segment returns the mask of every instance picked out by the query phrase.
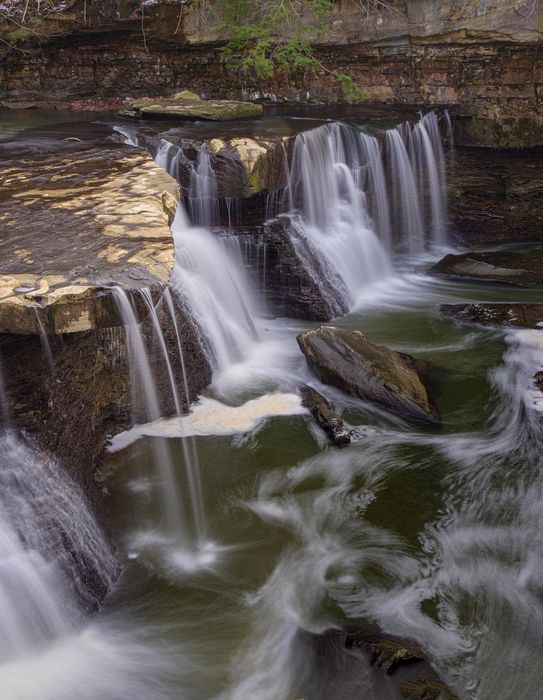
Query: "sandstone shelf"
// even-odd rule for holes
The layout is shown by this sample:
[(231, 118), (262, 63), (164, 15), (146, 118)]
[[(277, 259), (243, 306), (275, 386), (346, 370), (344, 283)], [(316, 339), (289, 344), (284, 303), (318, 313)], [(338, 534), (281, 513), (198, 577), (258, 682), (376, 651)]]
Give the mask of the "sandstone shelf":
[(55, 139), (42, 142), (39, 137), (22, 152), (5, 144), (1, 148), (0, 165), (3, 175), (0, 187), (0, 332), (21, 334), (50, 333), (70, 333), (118, 325), (117, 314), (111, 288), (118, 284), (131, 293), (144, 287), (156, 292), (167, 284), (174, 264), (174, 247), (170, 228), (179, 196), (178, 184), (158, 166), (146, 152), (103, 139), (81, 138), (57, 132)]

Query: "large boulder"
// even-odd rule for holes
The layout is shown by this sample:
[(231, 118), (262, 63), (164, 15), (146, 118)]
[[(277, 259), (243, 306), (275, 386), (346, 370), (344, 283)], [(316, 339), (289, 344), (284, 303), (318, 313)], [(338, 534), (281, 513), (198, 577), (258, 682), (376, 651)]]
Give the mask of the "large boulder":
[(474, 281), (506, 284), (527, 287), (543, 284), (543, 256), (505, 251), (491, 251), (487, 252), (472, 252), (456, 255), (450, 253), (429, 269), (428, 274), (456, 279), (462, 279)]
[(363, 333), (332, 326), (322, 326), (316, 329), (299, 335), (297, 341), (310, 367), (324, 383), (334, 385), (352, 395), (375, 404), (381, 408), (407, 419), (433, 423), (440, 423), (439, 412), (431, 396), (424, 377), (428, 366), (406, 354), (397, 352), (387, 347), (374, 344)]
[(145, 118), (163, 118), (198, 119), (217, 121), (226, 121), (247, 118), (260, 117), (263, 113), (262, 105), (253, 103), (233, 100), (202, 100), (198, 98), (187, 99), (187, 91), (182, 91), (181, 96), (171, 97), (154, 97), (140, 98), (132, 101), (120, 112), (120, 116), (124, 116), (138, 119)]
[(488, 326), (499, 326), (529, 328), (540, 328), (543, 324), (543, 304), (534, 303), (530, 304), (512, 303), (483, 303), (479, 302), (467, 304), (442, 304), (440, 310), (443, 315), (460, 323)]
[(302, 405), (308, 408), (314, 419), (326, 434), (333, 445), (340, 447), (350, 444), (351, 440), (351, 434), (349, 429), (339, 414), (334, 411), (325, 397), (313, 388), (307, 385), (300, 386), (300, 393), (302, 397)]

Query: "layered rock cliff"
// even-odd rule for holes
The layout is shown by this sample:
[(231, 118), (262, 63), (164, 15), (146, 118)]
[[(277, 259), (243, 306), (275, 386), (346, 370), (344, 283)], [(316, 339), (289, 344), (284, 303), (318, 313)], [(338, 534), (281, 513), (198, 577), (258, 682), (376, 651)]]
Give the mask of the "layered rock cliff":
[(217, 3), (206, 0), (140, 2), (136, 0), (109, 3), (78, 0), (65, 3), (69, 11), (48, 15), (24, 38), (26, 43), (9, 44), (15, 26), (6, 18), (0, 27), (4, 42), (0, 51), (0, 100), (68, 102), (82, 98), (165, 94), (184, 86), (210, 97), (270, 96), (288, 100), (337, 101), (342, 93), (330, 70), (338, 70), (352, 77), (373, 102), (456, 105), (461, 140), (474, 145), (529, 146), (543, 143), (541, 108), (543, 97), (543, 20), (536, 0), (447, 0), (437, 3), (426, 0), (398, 0), (378, 6), (367, 16), (356, 0), (338, 0), (322, 34), (315, 38), (318, 57), (326, 68), (310, 74), (289, 76), (277, 72), (269, 81), (262, 82), (229, 67), (216, 49), (228, 39), (217, 14)]

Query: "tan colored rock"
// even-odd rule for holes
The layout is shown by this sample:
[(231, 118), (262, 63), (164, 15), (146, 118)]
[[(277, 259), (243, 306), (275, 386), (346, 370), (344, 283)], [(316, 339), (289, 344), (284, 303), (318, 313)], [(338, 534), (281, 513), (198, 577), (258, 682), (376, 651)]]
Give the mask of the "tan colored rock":
[(143, 288), (162, 289), (168, 282), (174, 262), (174, 246), (170, 228), (179, 196), (179, 187), (171, 177), (155, 164), (147, 153), (115, 144), (90, 147), (83, 143), (46, 154), (32, 152), (16, 154), (0, 163), (4, 176), (0, 190), (0, 229), (2, 233), (0, 248), (0, 333), (39, 334), (41, 326), (48, 333), (71, 333), (119, 324), (110, 289), (114, 285), (121, 285), (130, 292)]
[[(266, 136), (248, 135), (227, 139), (213, 138), (206, 142), (183, 139), (182, 147), (186, 157), (195, 164), (200, 151), (208, 151), (211, 155), (212, 166), (217, 179), (219, 197), (246, 198), (265, 190), (271, 192), (287, 185), (287, 172), (286, 161), (294, 140), (294, 136)], [(179, 175), (182, 185), (188, 188), (190, 184), (191, 168), (185, 171), (180, 171)]]

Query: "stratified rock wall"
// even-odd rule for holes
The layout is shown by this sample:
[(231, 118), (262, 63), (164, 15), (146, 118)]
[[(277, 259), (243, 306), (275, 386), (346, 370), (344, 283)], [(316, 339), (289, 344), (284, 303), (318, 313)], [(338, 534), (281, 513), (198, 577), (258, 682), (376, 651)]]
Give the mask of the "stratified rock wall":
[[(11, 410), (13, 423), (33, 436), (41, 447), (54, 454), (83, 487), (98, 509), (104, 507), (95, 478), (97, 469), (101, 466), (108, 437), (130, 427), (134, 421), (145, 421), (144, 396), (133, 399), (125, 332), (122, 326), (48, 337), (53, 363), (51, 367), (39, 336), (0, 334), (0, 354), (7, 397)], [(211, 380), (211, 369), (204, 353), (197, 330), (182, 305), (176, 303), (176, 322), (182, 343), (188, 392), (185, 387), (175, 331), (169, 314), (159, 310), (158, 314), (181, 403), (186, 408)], [(151, 321), (147, 320), (141, 326), (163, 415), (172, 415), (175, 409), (169, 378), (161, 349), (155, 339)]]
[[(278, 74), (263, 83), (228, 68), (216, 48), (228, 39), (216, 14), (216, 3), (198, 0), (183, 5), (161, 2), (146, 5), (142, 19), (140, 2), (108, 3), (87, 2), (74, 2), (71, 12), (40, 23), (40, 48), (30, 51), (0, 48), (0, 100), (68, 101), (87, 97), (153, 95), (166, 94), (184, 86), (206, 97), (236, 98), (275, 95), (278, 99), (336, 101), (342, 97), (337, 81), (329, 70), (349, 74), (367, 93), (369, 101), (456, 105), (465, 118), (460, 136), (473, 145), (522, 146), (543, 143), (543, 130), (540, 117), (543, 94), (543, 54), (541, 5), (530, 0), (395, 0), (379, 7), (368, 19), (354, 0), (338, 0), (323, 32), (318, 37), (318, 57), (326, 67), (314, 74), (302, 76)], [(14, 27), (5, 22), (0, 29), (6, 37)]]
[(449, 205), (450, 227), (458, 242), (470, 245), (512, 240), (520, 241), (543, 240), (543, 149), (517, 150), (504, 150), (500, 151), (478, 148), (457, 148), (449, 159)]

